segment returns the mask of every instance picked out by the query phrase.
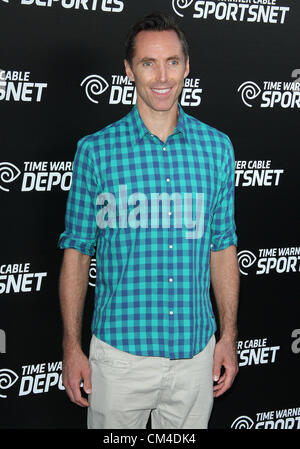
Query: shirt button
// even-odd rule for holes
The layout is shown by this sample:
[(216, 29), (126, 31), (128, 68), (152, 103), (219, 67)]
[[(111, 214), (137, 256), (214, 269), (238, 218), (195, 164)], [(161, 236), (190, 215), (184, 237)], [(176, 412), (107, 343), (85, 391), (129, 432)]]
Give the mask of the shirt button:
[(163, 150), (166, 151), (166, 147), (164, 145)]
[(170, 182), (170, 178), (166, 178), (166, 182)]
[(167, 213), (170, 215), (172, 215), (172, 212), (170, 211)]
[(172, 249), (173, 247), (172, 243), (171, 245), (170, 243), (169, 248)]
[(173, 282), (173, 278), (169, 278), (169, 282)]
[(212, 245), (211, 243), (210, 248), (213, 248), (213, 244)]
[(169, 310), (169, 314), (172, 315), (175, 313), (171, 310), (170, 312)]

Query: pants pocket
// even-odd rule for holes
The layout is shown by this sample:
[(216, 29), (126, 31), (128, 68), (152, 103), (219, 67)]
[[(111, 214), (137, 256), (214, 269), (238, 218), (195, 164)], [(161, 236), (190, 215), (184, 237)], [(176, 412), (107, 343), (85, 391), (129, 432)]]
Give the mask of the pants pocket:
[(94, 362), (98, 363), (102, 365), (120, 369), (127, 369), (131, 363), (129, 354), (127, 357), (127, 353), (119, 350), (111, 346), (99, 339), (93, 334), (91, 341), (90, 350), (90, 360)]

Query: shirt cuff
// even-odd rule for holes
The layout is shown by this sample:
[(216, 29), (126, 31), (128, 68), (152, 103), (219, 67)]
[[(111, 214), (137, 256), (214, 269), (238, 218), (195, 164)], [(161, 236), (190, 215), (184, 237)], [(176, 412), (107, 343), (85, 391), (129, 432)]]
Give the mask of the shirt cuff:
[(60, 235), (57, 246), (58, 248), (63, 249), (72, 248), (77, 250), (82, 253), (87, 255), (92, 256), (95, 254), (95, 241), (93, 240), (87, 241), (70, 235), (64, 232)]
[(234, 232), (234, 234), (230, 233), (230, 235), (227, 235), (215, 236), (211, 239), (210, 250), (213, 251), (219, 251), (228, 248), (228, 247), (233, 245), (237, 246), (237, 236)]

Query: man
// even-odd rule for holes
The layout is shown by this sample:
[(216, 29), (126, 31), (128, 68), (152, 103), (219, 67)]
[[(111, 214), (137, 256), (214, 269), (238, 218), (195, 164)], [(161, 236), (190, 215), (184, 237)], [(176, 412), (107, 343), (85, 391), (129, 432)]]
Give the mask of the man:
[[(70, 400), (88, 409), (88, 428), (145, 428), (151, 412), (152, 428), (207, 428), (214, 398), (229, 389), (238, 370), (235, 344), (237, 335), (236, 322), (239, 282), (234, 215), (234, 154), (229, 138), (224, 134), (186, 114), (178, 103), (184, 80), (189, 72), (188, 46), (183, 33), (168, 14), (155, 13), (142, 19), (131, 29), (126, 44), (125, 70), (127, 75), (136, 85), (137, 103), (125, 117), (102, 130), (80, 140), (74, 162), (72, 186), (68, 197), (65, 232), (60, 235), (59, 247), (65, 249), (60, 278), (60, 298), (64, 329), (63, 381)], [(82, 351), (80, 342), (82, 314), (88, 282), (90, 259), (96, 248), (97, 278), (89, 360)], [(220, 322), (220, 340), (215, 344), (216, 326), (209, 295), (210, 281), (214, 290)], [(160, 203), (148, 204), (157, 192), (170, 199), (167, 205), (162, 198), (163, 210), (157, 215)], [(185, 201), (191, 193), (196, 193), (196, 230), (190, 230), (194, 224), (194, 201)], [(88, 395), (88, 400), (80, 394), (80, 381)]]

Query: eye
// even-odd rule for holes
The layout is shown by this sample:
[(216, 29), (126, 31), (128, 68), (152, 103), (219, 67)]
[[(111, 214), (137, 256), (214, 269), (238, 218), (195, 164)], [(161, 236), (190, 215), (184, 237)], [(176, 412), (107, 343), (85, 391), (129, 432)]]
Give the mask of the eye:
[(171, 60), (169, 61), (170, 65), (178, 65), (179, 61), (178, 63), (178, 60)]
[(152, 64), (152, 62), (148, 61), (144, 62), (143, 61), (143, 66), (148, 67), (150, 67)]

